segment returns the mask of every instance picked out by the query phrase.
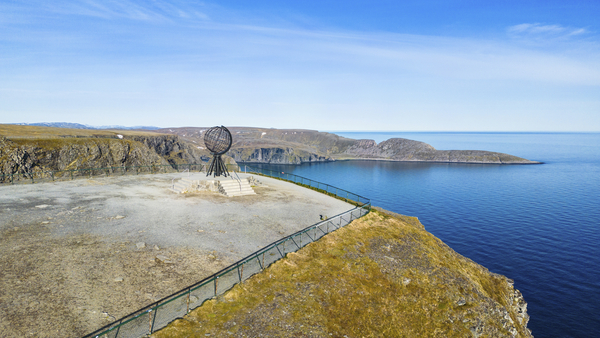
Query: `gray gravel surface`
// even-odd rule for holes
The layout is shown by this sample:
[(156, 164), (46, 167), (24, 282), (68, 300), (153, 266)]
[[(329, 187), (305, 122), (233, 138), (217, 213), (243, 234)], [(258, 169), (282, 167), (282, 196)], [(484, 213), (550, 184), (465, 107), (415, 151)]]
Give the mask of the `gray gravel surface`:
[[(231, 197), (209, 192), (176, 194), (168, 190), (173, 181), (189, 174), (157, 174), (149, 175), (97, 178), (51, 183), (0, 186), (0, 267), (0, 337), (49, 337), (56, 336), (75, 337), (80, 336), (184, 287), (200, 280), (270, 243), (319, 221), (321, 215), (332, 216), (353, 208), (350, 204), (290, 183), (263, 177), (257, 177), (262, 184), (255, 187), (256, 195)], [(195, 174), (197, 178), (206, 178), (200, 174)]]

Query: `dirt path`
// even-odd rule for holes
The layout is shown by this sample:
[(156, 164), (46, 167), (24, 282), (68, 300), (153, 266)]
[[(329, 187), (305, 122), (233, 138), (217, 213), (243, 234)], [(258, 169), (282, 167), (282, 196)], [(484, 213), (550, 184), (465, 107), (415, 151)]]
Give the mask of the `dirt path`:
[(0, 337), (78, 337), (204, 278), (239, 259), (280, 238), (319, 221), (319, 214), (332, 216), (349, 209), (350, 205), (319, 193), (277, 180), (260, 177), (264, 185), (254, 188), (258, 195), (230, 198), (212, 193), (202, 193), (178, 195), (167, 191), (173, 179), (182, 174), (162, 174), (103, 178), (52, 183), (0, 187)]

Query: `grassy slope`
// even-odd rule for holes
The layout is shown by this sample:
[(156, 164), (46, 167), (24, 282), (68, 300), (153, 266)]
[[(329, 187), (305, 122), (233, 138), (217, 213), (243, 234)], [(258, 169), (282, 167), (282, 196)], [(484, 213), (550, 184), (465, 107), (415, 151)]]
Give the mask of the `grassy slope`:
[(37, 138), (42, 139), (62, 137), (108, 137), (115, 138), (118, 134), (135, 136), (134, 135), (154, 136), (158, 133), (147, 131), (123, 130), (103, 130), (81, 129), (58, 128), (37, 126), (26, 126), (6, 124), (0, 124), (0, 135), (10, 139), (25, 138)]
[(471, 336), (475, 331), (485, 336), (509, 336), (511, 325), (522, 336), (529, 336), (528, 330), (521, 325), (514, 310), (505, 311), (510, 305), (514, 291), (506, 277), (490, 273), (487, 269), (459, 255), (423, 228), (416, 218), (374, 212), (288, 256), (216, 299), (208, 301), (184, 318), (175, 321), (152, 337), (195, 337), (210, 333), (212, 337), (246, 336), (309, 337), (414, 337), (425, 336), (430, 337)]

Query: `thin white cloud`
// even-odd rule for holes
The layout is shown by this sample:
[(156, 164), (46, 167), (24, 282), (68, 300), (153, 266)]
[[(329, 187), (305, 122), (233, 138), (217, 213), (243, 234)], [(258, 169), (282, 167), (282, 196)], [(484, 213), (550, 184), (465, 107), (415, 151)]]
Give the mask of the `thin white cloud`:
[(567, 27), (559, 25), (545, 25), (538, 23), (525, 23), (516, 25), (507, 28), (508, 33), (513, 35), (540, 36), (565, 37), (576, 35), (580, 35), (589, 32), (584, 28), (579, 28)]
[[(137, 21), (153, 21), (158, 22), (195, 19), (206, 20), (210, 17), (200, 9), (198, 4), (185, 4), (178, 1), (173, 1), (157, 0), (141, 3), (134, 0), (108, 0), (104, 1), (94, 0), (76, 0), (64, 2), (57, 2), (38, 0), (32, 0), (25, 4), (21, 3), (16, 3), (0, 4), (0, 17), (1, 18), (10, 12), (13, 18), (22, 17), (48, 17), (65, 15), (95, 17), (109, 20), (114, 19), (125, 19)], [(10, 20), (14, 22), (19, 22), (16, 20)]]

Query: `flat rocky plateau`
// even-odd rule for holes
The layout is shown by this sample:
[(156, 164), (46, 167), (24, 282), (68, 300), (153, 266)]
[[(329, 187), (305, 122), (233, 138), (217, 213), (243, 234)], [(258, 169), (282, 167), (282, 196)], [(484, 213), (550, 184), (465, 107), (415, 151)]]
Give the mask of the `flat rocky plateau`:
[(280, 238), (318, 222), (321, 215), (332, 216), (353, 208), (350, 204), (290, 183), (263, 177), (256, 177), (263, 184), (255, 187), (256, 195), (229, 198), (212, 192), (176, 194), (169, 191), (172, 181), (188, 174), (159, 174), (151, 175), (108, 177), (49, 183), (0, 186), (0, 337), (76, 337), (81, 336), (204, 278)]

